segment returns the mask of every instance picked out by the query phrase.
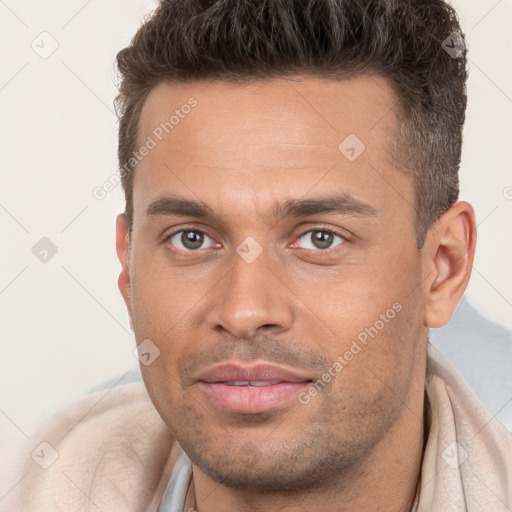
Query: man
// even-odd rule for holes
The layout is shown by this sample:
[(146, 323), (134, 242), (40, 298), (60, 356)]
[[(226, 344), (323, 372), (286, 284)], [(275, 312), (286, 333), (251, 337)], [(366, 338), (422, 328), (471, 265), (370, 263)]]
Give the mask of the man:
[(428, 329), (446, 324), (467, 286), (475, 250), (476, 226), (472, 206), (458, 199), (458, 171), (465, 106), (465, 48), (455, 12), (441, 0), (182, 1), (163, 1), (117, 58), (121, 75), (119, 157), (127, 210), (117, 218), (117, 249), (122, 268), (119, 283), (136, 337), (144, 382), (118, 387), (101, 400), (91, 396), (43, 427), (35, 457), (54, 459), (45, 469), (23, 459), (12, 491), (1, 505), (7, 510), (194, 511), (480, 511), (511, 510), (511, 439), (505, 429), (493, 419), (446, 360), (428, 345)]

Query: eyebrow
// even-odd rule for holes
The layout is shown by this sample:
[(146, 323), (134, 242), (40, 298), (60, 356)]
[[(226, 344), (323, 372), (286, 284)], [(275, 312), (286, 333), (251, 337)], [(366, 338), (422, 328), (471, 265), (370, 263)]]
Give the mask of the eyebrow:
[[(275, 203), (269, 216), (274, 223), (287, 217), (304, 217), (332, 213), (365, 217), (377, 216), (377, 210), (371, 206), (347, 194), (323, 197), (307, 199), (290, 199), (281, 204)], [(165, 216), (177, 216), (201, 218), (215, 217), (212, 208), (202, 201), (198, 201), (176, 197), (162, 197), (149, 204), (146, 210), (146, 215), (150, 217)]]
[(212, 216), (212, 210), (207, 204), (203, 202), (179, 198), (173, 197), (162, 197), (150, 203), (146, 210), (146, 215), (150, 217), (161, 216), (166, 215), (171, 216), (187, 216), (201, 218)]
[(377, 210), (371, 206), (363, 202), (356, 199), (348, 194), (341, 194), (343, 195), (323, 197), (308, 199), (293, 199), (285, 201), (282, 205), (276, 203), (272, 214), (272, 218), (277, 221), (287, 217), (297, 217), (310, 216), (322, 214), (334, 213), (346, 215), (353, 215), (363, 217), (377, 216)]

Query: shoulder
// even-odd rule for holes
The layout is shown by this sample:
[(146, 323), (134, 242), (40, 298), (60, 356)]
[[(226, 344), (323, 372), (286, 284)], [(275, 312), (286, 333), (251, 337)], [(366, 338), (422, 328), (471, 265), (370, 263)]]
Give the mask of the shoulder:
[[(427, 380), (426, 389), (431, 409), (431, 420), (428, 438), (422, 465), (420, 504), (419, 510), (460, 510), (501, 510), (504, 502), (508, 505), (512, 504), (512, 436), (484, 406), (472, 391), (454, 367), (434, 347), (429, 347), (427, 369)], [(485, 508), (480, 508), (484, 502)]]
[(93, 394), (55, 414), (43, 423), (37, 434), (20, 450), (15, 453), (7, 466), (2, 469), (6, 474), (1, 481), (9, 480), (8, 494), (0, 503), (0, 511), (21, 510), (27, 511), (87, 510), (97, 508), (105, 512), (109, 510), (143, 510), (151, 498), (172, 445), (172, 436), (152, 405), (142, 382), (136, 382)]

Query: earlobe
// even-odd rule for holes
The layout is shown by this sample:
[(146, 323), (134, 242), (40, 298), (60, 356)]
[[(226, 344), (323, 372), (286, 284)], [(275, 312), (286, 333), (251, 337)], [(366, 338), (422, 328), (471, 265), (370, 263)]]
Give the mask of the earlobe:
[(425, 283), (425, 326), (433, 328), (443, 327), (450, 319), (467, 286), (471, 272), (476, 242), (476, 226), (474, 210), (468, 203), (460, 201), (454, 204), (436, 223), (429, 232), (424, 248), (423, 253), (425, 259), (424, 266), (428, 274)]
[(118, 282), (119, 289), (125, 301), (130, 319), (130, 324), (133, 330), (133, 323), (131, 307), (131, 288), (129, 268), (129, 236), (128, 223), (125, 213), (118, 215), (116, 219), (116, 250), (121, 266), (121, 271), (119, 275)]

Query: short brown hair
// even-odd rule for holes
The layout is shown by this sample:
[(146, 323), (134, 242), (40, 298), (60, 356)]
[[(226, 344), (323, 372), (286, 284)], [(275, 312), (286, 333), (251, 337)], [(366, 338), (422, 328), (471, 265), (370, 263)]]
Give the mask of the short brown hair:
[[(133, 154), (136, 150), (139, 119), (143, 104), (149, 92), (161, 81), (182, 82), (206, 79), (233, 82), (304, 74), (337, 80), (369, 73), (379, 73), (388, 79), (396, 93), (399, 107), (398, 126), (393, 153), (404, 168), (413, 171), (416, 196), (416, 227), (418, 248), (422, 247), (428, 228), (458, 199), (459, 187), (458, 176), (466, 102), (466, 49), (456, 13), (445, 1), (437, 0), (161, 0), (160, 4), (135, 35), (129, 46), (118, 53), (117, 62), (121, 80), (116, 105), (120, 117), (118, 154), (130, 231), (133, 219)], [(448, 51), (456, 44), (456, 53)]]

